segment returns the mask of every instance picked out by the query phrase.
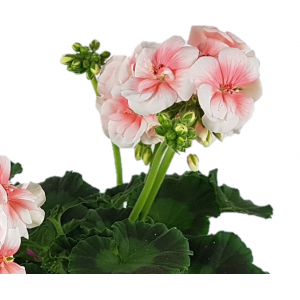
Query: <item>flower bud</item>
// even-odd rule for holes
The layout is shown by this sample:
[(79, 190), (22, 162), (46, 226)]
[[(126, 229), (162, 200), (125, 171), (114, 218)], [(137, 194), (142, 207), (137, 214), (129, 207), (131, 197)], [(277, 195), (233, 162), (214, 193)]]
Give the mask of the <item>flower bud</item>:
[(165, 119), (162, 123), (162, 127), (166, 130), (168, 130), (172, 128), (173, 126), (172, 121), (168, 119)]
[(188, 111), (190, 112), (186, 112), (181, 118), (182, 122), (187, 126), (191, 126), (196, 122), (197, 118), (194, 111)]
[(208, 134), (206, 139), (203, 143), (202, 142), (203, 146), (208, 147), (212, 142), (212, 135), (210, 131), (208, 131)]
[(186, 143), (185, 144), (185, 148), (187, 148), (191, 147), (192, 143), (191, 144), (191, 140), (187, 139)]
[(183, 136), (179, 136), (177, 139), (177, 145), (182, 146), (184, 146), (186, 143), (187, 142), (187, 138)]
[(224, 136), (224, 134), (218, 133), (213, 132), (214, 136), (220, 140), (221, 142), (223, 140)]
[(162, 126), (157, 126), (159, 127), (155, 127), (155, 131), (158, 135), (163, 136), (165, 135), (167, 131), (165, 129), (164, 130)]
[(187, 134), (188, 130), (188, 128), (183, 124), (180, 123), (176, 125), (174, 129), (175, 131), (178, 135), (183, 135)]
[(97, 51), (100, 47), (100, 42), (96, 40), (93, 40), (89, 45), (90, 49), (93, 51)]
[(105, 51), (101, 53), (100, 56), (105, 59), (109, 57), (110, 56), (110, 52), (106, 51)]
[(93, 80), (94, 75), (90, 70), (89, 68), (86, 72), (86, 75), (87, 79), (91, 80), (92, 78)]
[(177, 145), (176, 141), (175, 140), (171, 140), (169, 141), (168, 142), (168, 146), (172, 148), (172, 149), (176, 149)]
[(81, 54), (84, 54), (88, 53), (89, 49), (88, 47), (83, 47), (82, 45), (82, 48), (81, 46), (79, 50)]
[(145, 165), (148, 165), (152, 160), (152, 152), (151, 147), (146, 147), (144, 151), (143, 150), (143, 154), (142, 158)]
[(172, 130), (169, 130), (166, 134), (166, 138), (169, 140), (175, 140), (177, 136), (176, 132)]
[(83, 66), (84, 68), (88, 68), (90, 66), (90, 62), (88, 60), (84, 60), (83, 62)]
[(91, 72), (96, 75), (100, 73), (100, 66), (94, 62), (92, 62), (90, 69)]
[(187, 129), (189, 130), (188, 131), (187, 135), (188, 139), (192, 140), (196, 139), (197, 135), (195, 129), (191, 127)]
[(73, 55), (66, 55), (62, 56), (62, 57), (60, 61), (62, 64), (68, 64), (74, 60), (75, 56)]
[(135, 148), (135, 158), (136, 160), (140, 160), (142, 159), (142, 155), (144, 150), (144, 145), (141, 143), (139, 143)]
[(73, 49), (77, 52), (79, 52), (81, 47), (83, 46), (79, 43), (74, 43), (72, 46)]
[(198, 121), (195, 126), (195, 131), (197, 136), (196, 138), (199, 143), (203, 143), (207, 138), (209, 130), (201, 124), (202, 123)]
[(71, 65), (73, 69), (79, 69), (81, 66), (81, 61), (77, 59), (73, 60)]
[(198, 157), (194, 154), (190, 154), (187, 158), (187, 161), (190, 169), (195, 172), (199, 170), (199, 164), (198, 166), (199, 161)]
[(97, 62), (99, 61), (99, 55), (97, 54), (93, 54), (91, 58), (92, 61)]

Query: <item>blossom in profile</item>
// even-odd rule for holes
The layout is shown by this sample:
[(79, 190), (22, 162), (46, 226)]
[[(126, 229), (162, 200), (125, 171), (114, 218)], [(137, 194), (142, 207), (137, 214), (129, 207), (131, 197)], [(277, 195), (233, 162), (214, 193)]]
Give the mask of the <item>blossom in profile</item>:
[(250, 54), (247, 56), (253, 56), (254, 54), (248, 46), (239, 38), (233, 34), (229, 32), (224, 32), (220, 31), (217, 27), (209, 26), (192, 26), (190, 32), (188, 43), (189, 44), (199, 49), (199, 56), (210, 56), (217, 57), (220, 51), (225, 48), (236, 48), (241, 50), (246, 53)]
[(186, 45), (184, 40), (178, 36), (173, 36), (158, 46), (153, 44), (151, 47), (144, 46), (138, 49), (141, 50), (140, 54), (135, 55), (136, 62), (133, 68), (133, 77), (129, 78), (121, 87), (121, 92), (122, 96), (129, 100), (129, 107), (139, 115), (148, 115), (158, 113), (174, 104), (176, 102), (185, 101), (189, 100), (194, 91), (189, 75), (190, 68), (197, 58), (199, 52), (197, 48)]
[(197, 92), (199, 103), (204, 112), (202, 120), (204, 126), (210, 131), (225, 134), (229, 133), (233, 130), (238, 130), (251, 118), (254, 107), (254, 101), (258, 99), (261, 95), (261, 88), (259, 78), (259, 61), (254, 57), (247, 57), (241, 50), (233, 48), (223, 48), (220, 52), (217, 58), (213, 57), (200, 57), (191, 69), (191, 74), (195, 85), (198, 89)]
[(13, 228), (15, 229), (8, 229), (6, 235), (6, 237), (3, 243), (4, 244), (0, 243), (0, 274), (26, 274), (25, 269), (25, 268), (19, 265), (12, 260), (14, 260), (13, 255), (17, 252), (19, 248), (21, 243), (21, 239), (20, 237), (18, 228)]
[(22, 237), (28, 238), (27, 228), (31, 228), (40, 225), (44, 218), (44, 211), (40, 207), (46, 200), (44, 192), (40, 186), (32, 183), (26, 185), (14, 186), (9, 183), (10, 172), (11, 168), (10, 160), (5, 156), (0, 156), (0, 204), (3, 211), (7, 218), (7, 228), (9, 229), (18, 228), (20, 236)]
[(160, 124), (156, 115), (151, 115), (147, 116), (144, 116), (144, 117), (147, 122), (147, 128), (145, 132), (141, 137), (141, 142), (146, 145), (150, 145), (159, 143), (160, 141), (161, 143), (161, 137), (156, 133), (155, 128), (155, 127), (160, 126)]

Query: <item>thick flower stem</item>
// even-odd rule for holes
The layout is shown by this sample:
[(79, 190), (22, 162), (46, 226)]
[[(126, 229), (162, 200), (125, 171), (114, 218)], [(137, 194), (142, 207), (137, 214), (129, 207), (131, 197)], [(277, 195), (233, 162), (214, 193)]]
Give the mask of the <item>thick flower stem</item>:
[(115, 165), (117, 177), (117, 185), (119, 185), (123, 184), (122, 173), (122, 167), (120, 151), (119, 147), (112, 143), (114, 156), (115, 160)]
[[(117, 185), (121, 185), (123, 183), (122, 174), (122, 165), (120, 151), (119, 147), (113, 143), (112, 142), (113, 151), (114, 155), (116, 172), (117, 176)], [(97, 96), (100, 96), (97, 90), (97, 85), (98, 83), (96, 78), (94, 76), (93, 79), (91, 81), (92, 84), (95, 92)]]
[(162, 161), (151, 190), (148, 196), (147, 201), (144, 206), (141, 213), (141, 220), (145, 220), (150, 210), (155, 198), (164, 179), (167, 171), (175, 153), (174, 150), (169, 147), (168, 148)]
[(158, 170), (159, 169), (162, 158), (166, 150), (167, 146), (166, 142), (162, 142), (154, 158), (153, 163), (150, 169), (143, 189), (131, 213), (129, 217), (130, 222), (131, 221), (136, 221), (146, 202), (150, 193), (156, 178)]

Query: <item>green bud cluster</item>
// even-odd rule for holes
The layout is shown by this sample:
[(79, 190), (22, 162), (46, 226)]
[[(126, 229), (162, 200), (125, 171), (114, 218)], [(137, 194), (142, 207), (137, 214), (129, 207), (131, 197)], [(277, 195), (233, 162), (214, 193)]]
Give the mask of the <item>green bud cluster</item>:
[(187, 147), (188, 149), (191, 145), (191, 141), (196, 138), (196, 134), (195, 129), (191, 126), (196, 120), (195, 114), (190, 114), (190, 116), (186, 116), (170, 119), (166, 113), (162, 113), (158, 115), (158, 120), (161, 125), (155, 128), (156, 133), (161, 136), (164, 136), (166, 142), (167, 142), (168, 146), (172, 148), (176, 152), (180, 151), (184, 152)]
[(91, 80), (96, 75), (100, 73), (101, 67), (105, 64), (106, 60), (110, 55), (110, 52), (105, 51), (99, 54), (95, 52), (100, 48), (100, 44), (97, 40), (93, 40), (88, 46), (83, 46), (79, 43), (74, 43), (72, 47), (75, 50), (76, 54), (67, 54), (62, 57), (60, 63), (67, 65), (68, 71), (78, 74), (86, 73), (87, 78)]
[(151, 145), (146, 145), (141, 142), (135, 147), (135, 156), (136, 160), (143, 160), (144, 164), (147, 165), (151, 163), (153, 159), (153, 155), (151, 147)]

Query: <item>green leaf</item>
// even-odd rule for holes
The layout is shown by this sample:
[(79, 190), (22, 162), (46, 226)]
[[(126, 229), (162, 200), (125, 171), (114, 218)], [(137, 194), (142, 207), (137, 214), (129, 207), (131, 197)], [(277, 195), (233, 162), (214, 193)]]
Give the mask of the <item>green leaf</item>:
[(253, 258), (251, 251), (241, 240), (238, 236), (233, 233), (220, 231), (215, 235), (204, 236), (189, 240), (191, 249), (194, 253), (194, 255), (191, 259), (191, 265), (189, 269), (189, 273), (196, 274), (267, 274), (256, 266), (252, 264)]
[(70, 273), (98, 273), (102, 274), (121, 273), (125, 274), (150, 273), (177, 273), (186, 271), (190, 261), (189, 256), (191, 254), (187, 240), (177, 228), (168, 229), (164, 224), (157, 223), (153, 225), (141, 221), (134, 223), (128, 220), (124, 220), (113, 224), (113, 239), (106, 238), (95, 236), (79, 242), (72, 251), (70, 257)]
[[(81, 174), (71, 172), (67, 172), (63, 177), (54, 177), (48, 178), (45, 182), (41, 183), (41, 185), (46, 195), (46, 201), (43, 206), (46, 213), (46, 217), (48, 217), (50, 213), (50, 210), (54, 209), (58, 205), (60, 208), (60, 212), (62, 212), (73, 206), (75, 206), (82, 203), (91, 196), (99, 192), (99, 190), (93, 187), (84, 181), (83, 180)], [(91, 199), (88, 201), (92, 201)]]
[[(209, 225), (209, 221), (208, 217), (218, 217), (220, 213), (219, 207), (216, 201), (217, 200), (215, 190), (207, 177), (197, 172), (188, 172), (181, 176), (176, 174), (170, 175), (164, 180), (157, 195), (149, 213), (149, 216), (156, 222), (163, 223), (169, 228), (176, 227), (183, 232), (186, 237), (202, 235), (206, 235), (208, 233)], [(132, 192), (128, 206), (133, 206), (135, 203), (138, 195)]]
[(217, 170), (212, 170), (209, 175), (210, 180), (215, 187), (218, 195), (218, 203), (222, 212), (235, 212), (258, 216), (264, 218), (271, 218), (273, 211), (272, 207), (270, 205), (264, 206), (258, 206), (249, 200), (245, 200), (241, 197), (238, 189), (232, 188), (224, 184), (220, 187), (218, 186), (217, 179)]
[(21, 265), (24, 266), (26, 271), (26, 274), (47, 274), (47, 272), (43, 269), (41, 268), (40, 264), (28, 262), (29, 263), (25, 263)]
[(11, 171), (9, 180), (10, 180), (17, 174), (18, 174), (22, 173), (23, 169), (20, 163), (15, 163), (11, 162)]

